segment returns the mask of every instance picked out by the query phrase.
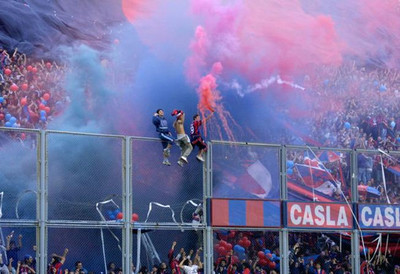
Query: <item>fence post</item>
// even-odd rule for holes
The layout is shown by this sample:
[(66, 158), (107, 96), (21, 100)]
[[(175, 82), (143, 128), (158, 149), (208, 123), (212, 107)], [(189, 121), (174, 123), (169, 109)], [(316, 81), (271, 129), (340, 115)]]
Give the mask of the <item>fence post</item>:
[(47, 270), (47, 240), (47, 228), (46, 224), (47, 220), (47, 188), (48, 190), (47, 183), (47, 139), (46, 141), (47, 136), (46, 131), (42, 130), (41, 129), (39, 139), (40, 140), (39, 147), (39, 157), (40, 175), (38, 196), (39, 200), (38, 220), (39, 232), (37, 236), (39, 253), (38, 257), (39, 259), (39, 273), (45, 273)]
[(122, 151), (122, 160), (123, 178), (122, 182), (123, 196), (123, 203), (122, 205), (124, 214), (123, 239), (123, 267), (124, 273), (131, 273), (132, 255), (132, 227), (131, 223), (132, 207), (132, 194), (131, 173), (132, 169), (131, 156), (131, 137), (125, 136), (123, 140)]
[(208, 215), (210, 211), (210, 205), (209, 203), (211, 199), (212, 195), (212, 177), (213, 173), (212, 168), (212, 143), (208, 141), (208, 150), (206, 156), (206, 165), (204, 175), (205, 175), (204, 180), (204, 211), (203, 209), (204, 215), (204, 221), (206, 224), (206, 230), (202, 233), (206, 236), (203, 238), (204, 244), (205, 270), (205, 273), (213, 273), (213, 241), (212, 243), (213, 236), (211, 224), (209, 222), (210, 219)]

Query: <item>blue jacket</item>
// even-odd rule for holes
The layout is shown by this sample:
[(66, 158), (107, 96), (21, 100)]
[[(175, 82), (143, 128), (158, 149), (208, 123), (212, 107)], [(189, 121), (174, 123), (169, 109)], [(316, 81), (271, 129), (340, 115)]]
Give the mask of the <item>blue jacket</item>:
[(169, 133), (168, 125), (167, 121), (163, 115), (163, 117), (157, 116), (153, 116), (153, 117), (152, 121), (156, 128), (156, 131), (160, 133)]

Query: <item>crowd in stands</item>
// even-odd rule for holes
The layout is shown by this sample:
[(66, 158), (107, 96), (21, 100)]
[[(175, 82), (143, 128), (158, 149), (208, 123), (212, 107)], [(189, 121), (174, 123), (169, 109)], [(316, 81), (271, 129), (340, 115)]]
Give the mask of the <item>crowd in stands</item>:
[[(316, 72), (306, 76), (304, 82), (305, 89), (301, 95), (306, 104), (312, 102), (313, 106), (311, 111), (299, 119), (293, 118), (291, 128), (307, 128), (309, 133), (302, 135), (302, 140), (308, 144), (315, 146), (354, 149), (358, 149), (390, 151), (396, 151), (400, 149), (400, 74), (397, 69), (377, 68), (377, 66), (360, 66), (353, 62), (347, 62), (339, 67), (327, 66), (319, 66)], [(388, 171), (389, 167), (399, 166), (399, 158), (394, 155), (388, 156), (378, 153), (358, 153), (358, 181), (360, 185), (377, 189), (382, 195), (372, 195), (366, 192), (360, 195), (360, 201), (374, 203), (390, 202), (396, 204), (400, 203), (398, 181), (398, 176)], [(339, 165), (335, 163), (325, 163), (327, 169), (331, 171), (334, 179), (340, 179), (338, 170), (342, 170), (344, 182), (350, 182), (350, 160), (348, 155), (342, 155)], [(284, 143), (296, 143), (294, 134), (286, 134)], [(288, 158), (299, 163), (305, 163), (301, 153)], [(345, 197), (349, 194), (348, 187), (346, 193), (346, 184), (341, 183)], [(389, 191), (384, 194), (384, 187)], [(384, 168), (383, 173), (381, 167), (382, 163)]]
[[(303, 140), (312, 145), (327, 147), (392, 151), (400, 149), (400, 73), (394, 69), (378, 69), (346, 63), (338, 68), (327, 66), (319, 67), (317, 73), (306, 75), (304, 83), (305, 90), (304, 99), (308, 96), (317, 97), (319, 102), (323, 102), (300, 122), (311, 130)], [(12, 53), (0, 48), (0, 126), (45, 129), (48, 122), (63, 111), (69, 100), (63, 88), (63, 81), (67, 68), (53, 61), (33, 59), (15, 49)], [(214, 272), (218, 274), (255, 273), (279, 273), (280, 254), (279, 245), (279, 236), (277, 232), (218, 232), (214, 252)], [(346, 248), (328, 236), (321, 233), (289, 233), (289, 263), (290, 273), (319, 273), (334, 274), (351, 273), (352, 269), (349, 243)], [(358, 185), (372, 187), (380, 191), (380, 195), (359, 194), (360, 201), (371, 203), (386, 203), (388, 198), (392, 204), (400, 204), (400, 189), (397, 176), (385, 169), (382, 174), (381, 160), (385, 168), (398, 165), (396, 156), (384, 157), (380, 154), (360, 153), (358, 157)], [(203, 273), (202, 249), (186, 251), (182, 248), (176, 253), (174, 242), (167, 256), (168, 260), (149, 269), (141, 267), (138, 273)], [(22, 244), (22, 234), (16, 242), (11, 239), (15, 236), (10, 234), (0, 252), (0, 272), (6, 268), (12, 273), (35, 273), (36, 265), (35, 256), (27, 254), (22, 258), (18, 254)], [(336, 162), (324, 162), (324, 168), (329, 171), (335, 180), (341, 181), (341, 189), (332, 194), (338, 200), (350, 199), (350, 158), (345, 154), (338, 153), (341, 159)], [(379, 254), (367, 264), (371, 256), (363, 257), (362, 269), (366, 273), (400, 273), (400, 267), (395, 264), (395, 260), (389, 250), (387, 254)], [(65, 249), (62, 255), (52, 254), (48, 269), (49, 273), (57, 273), (62, 269), (63, 273), (90, 273), (81, 261), (76, 261), (73, 266), (65, 263), (69, 249)], [(290, 151), (287, 159), (295, 164), (304, 164), (306, 160), (304, 151)], [(110, 274), (122, 273), (122, 269), (114, 263), (108, 263), (108, 270)], [(287, 134), (284, 142), (290, 144), (296, 141)], [(294, 168), (289, 177), (296, 178), (296, 172)], [(291, 127), (296, 128), (297, 124), (295, 118)], [(384, 194), (383, 183), (388, 191)], [(25, 136), (22, 132), (20, 138), (24, 140)], [(66, 269), (63, 264), (71, 268)]]
[[(389, 169), (399, 165), (399, 161), (397, 156), (387, 156), (378, 152), (370, 153), (358, 152), (357, 158), (359, 201), (365, 203), (387, 203), (389, 198), (390, 203), (395, 204), (400, 204), (400, 196), (397, 194), (400, 193), (399, 178), (398, 174), (391, 171)], [(340, 187), (322, 190), (318, 189), (338, 201), (350, 200), (351, 164), (350, 154), (332, 151), (328, 152), (338, 158), (335, 161), (322, 159), (321, 151), (316, 151), (290, 150), (287, 156), (288, 162), (292, 164), (288, 169), (288, 180), (300, 184), (308, 184), (303, 178), (301, 172), (297, 169), (297, 165), (305, 165), (321, 169), (325, 172), (329, 172), (329, 175), (319, 176), (315, 171), (313, 184), (318, 184), (318, 178), (325, 183), (327, 177), (330, 181), (336, 181)], [(376, 191), (367, 191), (367, 188), (372, 189)]]
[[(247, 231), (237, 232), (231, 231), (227, 233), (221, 231), (217, 233), (217, 240), (218, 244), (215, 251), (215, 274), (245, 273), (266, 274), (279, 273), (280, 254), (279, 245), (279, 234), (276, 232), (251, 232)], [(353, 268), (351, 262), (351, 244), (349, 236), (332, 233), (291, 232), (289, 235), (289, 269), (291, 274), (323, 274), (346, 274), (353, 273)], [(385, 252), (378, 252), (374, 254), (375, 249), (371, 248), (365, 248), (366, 252), (360, 251), (361, 261), (361, 273), (366, 274), (379, 274), (400, 273), (400, 268), (398, 259), (393, 256), (390, 248)], [(236, 249), (226, 252), (221, 246), (229, 247), (229, 245), (236, 246), (241, 240), (244, 245), (245, 250)], [(243, 240), (249, 240), (249, 244), (243, 243)], [(396, 249), (392, 252), (397, 253)], [(372, 243), (376, 245), (376, 241)]]
[(216, 274), (256, 273), (261, 274), (268, 273), (272, 274), (279, 273), (280, 254), (279, 243), (279, 236), (277, 232), (260, 232), (230, 231), (218, 231), (216, 234), (216, 243), (214, 247), (214, 263), (214, 270)]
[(54, 61), (36, 60), (31, 58), (20, 52), (16, 49), (10, 53), (5, 49), (0, 49), (0, 126), (11, 127), (34, 128), (45, 129), (48, 121), (61, 112), (69, 101), (69, 97), (65, 93), (63, 86), (66, 67), (58, 64)]
[[(214, 274), (273, 274), (280, 273), (280, 262), (279, 233), (271, 231), (232, 231), (220, 230), (215, 232), (214, 245)], [(291, 274), (348, 274), (352, 273), (350, 236), (345, 234), (329, 233), (289, 232), (289, 269)], [(151, 267), (140, 266), (137, 273), (142, 274), (182, 274), (205, 273), (202, 260), (203, 252), (201, 247), (195, 251), (182, 248), (176, 249), (178, 243), (174, 241), (168, 253), (161, 256), (162, 262)], [(6, 246), (0, 245), (0, 273), (14, 273), (19, 274), (36, 273), (36, 262), (35, 258), (36, 246), (33, 247), (32, 254), (27, 254), (21, 257), (22, 235), (18, 235), (18, 241), (13, 240), (14, 232), (10, 232), (6, 239)], [(397, 264), (398, 260), (389, 248), (384, 252), (374, 254), (373, 248), (365, 248), (366, 253), (360, 249), (361, 263), (361, 273), (367, 274), (379, 274), (400, 273), (400, 268)], [(62, 255), (50, 254), (47, 273), (52, 274), (56, 273), (71, 274), (85, 274), (96, 273), (85, 268), (84, 261), (68, 262), (68, 251), (66, 247)], [(122, 274), (122, 268), (117, 266), (116, 262), (108, 262), (106, 274)], [(131, 265), (131, 274), (136, 273), (135, 266)]]
[[(272, 274), (280, 272), (279, 265), (280, 261), (279, 234), (276, 232), (230, 232), (227, 236), (220, 232), (217, 237), (220, 241), (216, 251), (218, 257), (216, 260), (215, 273), (219, 274), (240, 273)], [(350, 247), (342, 248), (331, 239), (325, 235), (320, 233), (289, 233), (289, 265), (290, 273), (308, 273), (313, 274), (317, 273), (338, 274), (350, 273), (352, 272)], [(235, 246), (233, 251), (226, 253), (221, 248), (221, 242), (225, 241), (229, 244)], [(251, 242), (248, 244), (244, 244), (245, 249), (242, 254), (236, 245), (244, 239)], [(347, 245), (351, 244), (348, 241)]]
[[(327, 66), (319, 66), (316, 72), (305, 76), (304, 83), (305, 89), (301, 95), (306, 104), (308, 100), (313, 103), (312, 109), (299, 119), (301, 124), (292, 125), (302, 128), (306, 125), (310, 132), (302, 138), (306, 143), (328, 147), (374, 149), (379, 148), (393, 150), (398, 150), (400, 142), (400, 108), (399, 104), (400, 96), (400, 72), (395, 69), (384, 69), (373, 66), (357, 66), (355, 62), (346, 62), (339, 67)], [(294, 135), (288, 133), (286, 143), (291, 143), (295, 141), (289, 138)], [(295, 118), (289, 122), (298, 123)]]

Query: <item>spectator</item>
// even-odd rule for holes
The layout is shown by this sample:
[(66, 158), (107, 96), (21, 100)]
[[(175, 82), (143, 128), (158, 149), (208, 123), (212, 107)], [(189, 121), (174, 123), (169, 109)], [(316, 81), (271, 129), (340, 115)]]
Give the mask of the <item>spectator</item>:
[(62, 256), (61, 254), (61, 256), (54, 253), (52, 254), (50, 263), (49, 264), (48, 269), (48, 273), (50, 274), (59, 273), (60, 271), (60, 274), (62, 270), (61, 268), (65, 262), (67, 253), (68, 253), (68, 249), (66, 247)]
[(225, 259), (221, 259), (223, 260), (220, 260), (219, 265), (218, 265), (216, 270), (216, 274), (227, 274), (228, 270), (227, 263)]
[(322, 269), (320, 263), (316, 263), (315, 272), (315, 274), (326, 274), (325, 270)]
[(246, 262), (245, 262), (241, 265), (243, 265), (243, 274), (249, 274), (251, 273), (250, 264)]
[(185, 274), (193, 274), (198, 273), (199, 269), (203, 268), (202, 267), (202, 263), (199, 256), (198, 252), (197, 252), (193, 261), (190, 259), (190, 255), (180, 261), (179, 267), (183, 270)]
[(77, 274), (87, 274), (88, 272), (84, 267), (83, 269), (83, 265), (81, 261), (77, 261), (76, 263), (75, 261), (75, 268), (74, 272)]
[(114, 274), (116, 270), (116, 264), (113, 262), (109, 262), (107, 266), (107, 268), (108, 274), (112, 274), (110, 273)]
[(22, 236), (23, 235), (19, 234), (18, 239), (18, 247), (16, 244), (12, 239), (14, 235), (14, 231), (12, 231), (6, 238), (6, 242), (7, 258), (12, 258), (13, 260), (12, 267), (14, 272), (17, 268), (17, 265), (19, 260), (18, 257), (18, 253), (20, 250), (22, 246)]
[(179, 265), (179, 261), (182, 252), (175, 257), (174, 256), (174, 250), (176, 246), (177, 242), (175, 240), (172, 244), (171, 248), (168, 253), (169, 265), (173, 273), (175, 273), (180, 274), (181, 273)]
[(6, 254), (4, 252), (0, 252), (0, 273), (4, 274), (8, 274), (9, 272), (9, 268), (6, 261)]
[(161, 274), (169, 274), (170, 272), (168, 271), (166, 263), (162, 262), (159, 266), (158, 273)]
[(36, 273), (33, 267), (33, 260), (32, 256), (29, 255), (25, 255), (23, 263), (19, 262), (18, 261), (17, 269), (16, 273), (19, 274), (27, 274)]
[[(19, 52), (16, 48), (10, 58), (6, 50), (0, 50), (0, 122), (0, 126), (35, 128), (46, 128), (47, 122), (53, 118), (53, 115), (57, 115), (62, 111), (63, 107), (69, 101), (61, 84), (64, 76), (65, 68), (54, 63), (40, 61), (36, 61)], [(5, 118), (6, 113), (12, 115), (13, 119), (11, 120)]]

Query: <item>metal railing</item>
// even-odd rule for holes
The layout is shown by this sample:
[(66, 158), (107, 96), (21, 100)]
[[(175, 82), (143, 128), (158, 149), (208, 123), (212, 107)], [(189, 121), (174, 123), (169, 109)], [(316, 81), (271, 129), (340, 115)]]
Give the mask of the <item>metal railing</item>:
[[(26, 240), (37, 246), (36, 256), (39, 273), (46, 272), (50, 252), (62, 253), (63, 248), (69, 245), (78, 247), (86, 239), (88, 243), (99, 236), (94, 253), (105, 262), (117, 261), (125, 271), (131, 270), (133, 261), (136, 266), (157, 262), (157, 252), (164, 258), (171, 241), (177, 240), (185, 246), (204, 247), (203, 255), (206, 273), (212, 273), (214, 256), (214, 232), (225, 227), (212, 228), (205, 223), (209, 218), (209, 198), (272, 199), (284, 202), (299, 200), (288, 185), (291, 179), (288, 163), (301, 165), (307, 151), (309, 159), (316, 159), (327, 152), (340, 157), (340, 168), (331, 166), (338, 169), (336, 179), (342, 183), (342, 192), (350, 194), (348, 202), (352, 205), (359, 203), (359, 154), (377, 158), (384, 152), (373, 151), (267, 144), (258, 143), (210, 141), (205, 165), (191, 158), (191, 164), (182, 168), (174, 163), (170, 166), (162, 165), (162, 152), (160, 142), (157, 138), (55, 131), (1, 128), (0, 151), (4, 161), (0, 165), (1, 186), (0, 191), (4, 193), (0, 223), (1, 237), (13, 230), (29, 231)], [(280, 273), (289, 273), (289, 234), (299, 230), (283, 228), (273, 229), (278, 233), (281, 253)], [(254, 190), (248, 185), (232, 185), (243, 176), (247, 176), (253, 168), (269, 178), (270, 184)], [(360, 230), (355, 228), (347, 230), (352, 234), (353, 271), (359, 271), (360, 255), (358, 250)], [(199, 207), (203, 208), (203, 221), (193, 220), (193, 213)], [(379, 163), (365, 172), (365, 178), (378, 174)], [(266, 229), (252, 227), (238, 228), (228, 227), (224, 229), (257, 231)], [(139, 238), (146, 234), (155, 236), (158, 242), (150, 243), (147, 237)], [(391, 185), (385, 184), (384, 189), (388, 202)], [(179, 153), (175, 147), (170, 158), (179, 159)], [(390, 152), (387, 157), (400, 158), (399, 152)], [(147, 261), (138, 255), (144, 252), (148, 254)], [(69, 233), (75, 234), (74, 239), (66, 240)], [(292, 159), (293, 154), (303, 159)], [(197, 244), (190, 243), (195, 237)], [(78, 256), (68, 255), (77, 260)], [(393, 174), (393, 180), (399, 179)], [(85, 254), (91, 250), (82, 250)], [(184, 232), (184, 237), (178, 234)], [(346, 202), (339, 197), (339, 201)]]

